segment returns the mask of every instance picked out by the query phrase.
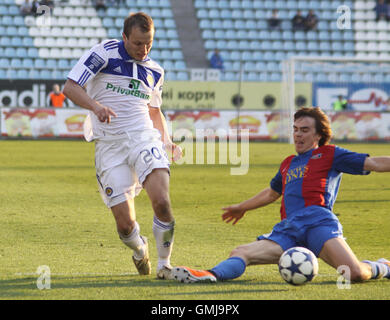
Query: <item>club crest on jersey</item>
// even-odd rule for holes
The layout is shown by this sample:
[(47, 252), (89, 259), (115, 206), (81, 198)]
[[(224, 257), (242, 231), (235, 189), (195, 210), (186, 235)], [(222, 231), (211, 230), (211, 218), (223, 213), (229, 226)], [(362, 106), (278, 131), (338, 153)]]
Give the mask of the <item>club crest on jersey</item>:
[(148, 84), (149, 87), (152, 88), (154, 87), (154, 77), (152, 73), (148, 70), (147, 71), (147, 75), (146, 80)]
[(104, 64), (105, 63), (104, 59), (100, 57), (97, 53), (93, 52), (91, 54), (84, 63), (84, 65), (88, 67), (92, 72), (96, 74)]
[(320, 159), (322, 157), (322, 153), (321, 153), (314, 155), (310, 158), (314, 160), (315, 159)]
[(113, 189), (111, 187), (107, 187), (105, 190), (106, 195), (110, 197), (113, 193)]

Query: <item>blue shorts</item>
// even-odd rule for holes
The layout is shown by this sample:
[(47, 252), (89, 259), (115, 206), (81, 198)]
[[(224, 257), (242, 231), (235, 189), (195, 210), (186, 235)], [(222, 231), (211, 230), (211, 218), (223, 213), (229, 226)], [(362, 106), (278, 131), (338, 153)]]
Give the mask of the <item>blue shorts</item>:
[(275, 225), (271, 233), (262, 235), (257, 238), (259, 240), (271, 240), (279, 244), (284, 251), (292, 247), (301, 246), (309, 249), (318, 257), (325, 242), (330, 239), (339, 237), (343, 237), (342, 227), (336, 216), (328, 210), (325, 215), (322, 209), (318, 210), (319, 206), (313, 210), (313, 206), (311, 210), (306, 211), (307, 215), (299, 214), (290, 219), (288, 218)]

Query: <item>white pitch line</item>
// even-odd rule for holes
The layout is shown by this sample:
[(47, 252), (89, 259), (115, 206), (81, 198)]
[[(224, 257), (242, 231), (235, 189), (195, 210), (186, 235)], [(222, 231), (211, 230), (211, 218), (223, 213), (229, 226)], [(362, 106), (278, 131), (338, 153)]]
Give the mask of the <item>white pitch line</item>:
[[(70, 277), (85, 276), (127, 276), (138, 275), (138, 273), (50, 273), (51, 276), (66, 276)], [(34, 272), (36, 273), (16, 273), (13, 275), (18, 276), (38, 276), (41, 274)]]

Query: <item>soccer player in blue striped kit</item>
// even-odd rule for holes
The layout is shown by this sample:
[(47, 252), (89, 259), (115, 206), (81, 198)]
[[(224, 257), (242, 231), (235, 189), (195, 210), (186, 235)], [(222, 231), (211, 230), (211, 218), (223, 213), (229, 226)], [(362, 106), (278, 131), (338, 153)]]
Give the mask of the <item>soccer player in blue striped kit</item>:
[(159, 279), (169, 279), (171, 274), (170, 260), (174, 237), (174, 221), (169, 194), (169, 162), (164, 148), (172, 151), (174, 161), (181, 156), (181, 149), (171, 141), (164, 116), (161, 111), (164, 69), (148, 56), (152, 46), (155, 31), (153, 20), (146, 13), (138, 12), (131, 15), (124, 20), (122, 40), (110, 39), (102, 41), (84, 54), (70, 72), (63, 93), (76, 104), (90, 111), (84, 126), (86, 141), (95, 141), (95, 164), (99, 190), (105, 204), (110, 208), (115, 219), (119, 237), (126, 246), (133, 250), (133, 261), (140, 275), (147, 275), (152, 273), (147, 240), (140, 232), (140, 227), (137, 222), (134, 204), (134, 198), (144, 187), (149, 197), (154, 211), (153, 232), (156, 242), (158, 257), (156, 272)]
[(247, 266), (263, 264), (277, 264), (282, 253), (291, 247), (302, 246), (309, 249), (331, 266), (337, 269), (341, 266), (347, 266), (350, 271), (350, 280), (356, 282), (372, 279), (390, 278), (390, 262), (383, 258), (376, 261), (359, 261), (343, 237), (342, 227), (337, 217), (333, 214), (332, 209), (339, 189), (342, 173), (366, 175), (371, 171), (380, 172), (390, 172), (390, 156), (371, 157), (367, 154), (355, 153), (328, 143), (331, 137), (331, 130), (328, 118), (318, 107), (300, 109), (294, 115), (294, 142), (297, 155), (288, 156), (282, 163), (279, 170), (271, 182), (270, 186), (251, 198), (238, 204), (223, 208), (224, 212), (222, 216), (223, 220), (235, 224), (242, 218), (247, 211), (265, 206), (282, 197), (281, 206), (281, 222), (275, 225), (271, 233), (259, 236), (257, 241), (239, 246), (232, 251), (229, 258), (223, 261), (210, 270), (196, 270), (183, 266), (175, 267), (172, 272), (175, 280), (188, 283), (204, 281), (210, 282), (233, 279), (242, 276)]

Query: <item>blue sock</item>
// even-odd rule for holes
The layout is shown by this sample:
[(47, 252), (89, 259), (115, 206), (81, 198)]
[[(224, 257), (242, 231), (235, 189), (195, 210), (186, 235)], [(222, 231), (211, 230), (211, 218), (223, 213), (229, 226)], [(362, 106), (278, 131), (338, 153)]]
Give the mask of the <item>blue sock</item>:
[(246, 266), (245, 262), (242, 258), (238, 257), (232, 257), (225, 260), (223, 261), (213, 268), (211, 269), (212, 273), (214, 273), (218, 280), (228, 280), (236, 278), (240, 276), (245, 272)]
[(375, 262), (367, 260), (365, 260), (362, 262), (369, 264), (371, 267), (372, 272), (372, 276), (371, 279), (375, 279), (388, 278), (390, 279), (390, 267), (387, 265), (383, 263), (377, 261)]

